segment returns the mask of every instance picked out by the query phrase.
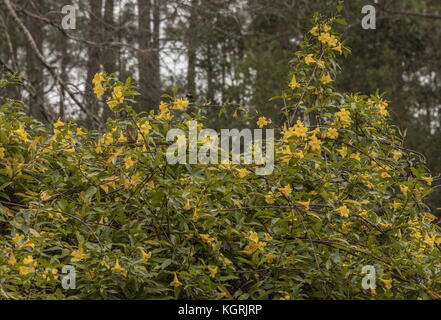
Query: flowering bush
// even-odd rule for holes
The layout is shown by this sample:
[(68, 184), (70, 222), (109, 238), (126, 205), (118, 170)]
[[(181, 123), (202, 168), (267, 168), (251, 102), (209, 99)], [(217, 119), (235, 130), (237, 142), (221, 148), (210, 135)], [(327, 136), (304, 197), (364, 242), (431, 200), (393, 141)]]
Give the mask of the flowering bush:
[[(71, 122), (57, 121), (50, 131), (23, 113), (19, 101), (9, 101), (0, 107), (0, 294), (3, 299), (153, 299), (405, 299), (440, 298), (440, 233), (424, 202), (432, 182), (421, 155), (404, 148), (402, 134), (389, 121), (386, 101), (378, 94), (370, 96), (337, 93), (332, 86), (337, 69), (336, 58), (349, 52), (333, 29), (337, 19), (316, 19), (312, 28), (293, 59), (288, 88), (280, 98), (285, 101), (285, 124), (275, 142), (275, 169), (270, 176), (255, 175), (255, 165), (187, 165), (166, 163), (166, 152), (169, 145), (165, 137), (172, 127), (187, 130), (188, 121), (195, 120), (203, 127), (205, 110), (189, 111), (192, 107), (187, 100), (166, 95), (157, 112), (136, 114), (131, 107), (138, 92), (129, 79), (123, 83), (106, 74), (98, 74), (93, 80), (96, 96), (103, 97), (116, 116), (108, 121), (105, 133), (88, 131)], [(62, 289), (60, 271), (67, 264), (76, 269), (76, 289)], [(376, 267), (377, 288), (362, 289), (363, 269), (367, 264)], [(258, 116), (257, 125), (262, 128), (274, 125), (268, 118)]]

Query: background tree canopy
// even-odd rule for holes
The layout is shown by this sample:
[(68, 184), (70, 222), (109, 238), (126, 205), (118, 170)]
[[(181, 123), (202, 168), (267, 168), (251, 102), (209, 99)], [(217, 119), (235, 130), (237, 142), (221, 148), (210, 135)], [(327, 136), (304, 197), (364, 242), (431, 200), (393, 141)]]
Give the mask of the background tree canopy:
[[(120, 80), (131, 76), (140, 84), (139, 111), (157, 108), (161, 94), (178, 87), (181, 95), (189, 94), (192, 100), (209, 107), (213, 115), (211, 127), (224, 127), (232, 123), (216, 116), (221, 108), (230, 103), (237, 103), (266, 116), (278, 114), (282, 102), (269, 99), (280, 94), (288, 81), (285, 67), (307, 30), (313, 13), (319, 11), (326, 14), (333, 11), (335, 1), (309, 0), (274, 1), (266, 0), (93, 0), (85, 1), (63, 0), (8, 0), (0, 2), (0, 63), (3, 71), (17, 72), (24, 81), (20, 87), (9, 87), (0, 98), (10, 97), (25, 100), (28, 113), (47, 124), (52, 123), (57, 119), (78, 119), (82, 125), (100, 130), (111, 112), (92, 94), (91, 79), (99, 71), (115, 73)], [(341, 92), (373, 93), (378, 88), (386, 92), (385, 98), (391, 101), (391, 114), (399, 127), (407, 132), (407, 146), (426, 155), (429, 166), (435, 176), (441, 171), (440, 101), (441, 97), (440, 80), (441, 3), (436, 0), (383, 0), (377, 6), (377, 30), (365, 30), (361, 28), (361, 8), (370, 2), (366, 0), (354, 0), (345, 2), (345, 17), (349, 24), (342, 27), (353, 54), (341, 65), (344, 72), (335, 85)], [(76, 30), (64, 30), (60, 27), (63, 16), (62, 7), (74, 3), (78, 7)], [(441, 204), (441, 194), (436, 187), (429, 203), (436, 214)]]

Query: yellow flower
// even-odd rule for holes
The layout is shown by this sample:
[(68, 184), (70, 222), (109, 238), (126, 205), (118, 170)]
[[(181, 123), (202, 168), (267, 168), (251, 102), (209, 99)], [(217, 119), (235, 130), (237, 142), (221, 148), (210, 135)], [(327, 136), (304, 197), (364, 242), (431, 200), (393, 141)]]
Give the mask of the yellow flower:
[(32, 264), (34, 262), (33, 257), (29, 255), (30, 256), (25, 257), (23, 260), (23, 264)]
[(119, 137), (117, 141), (120, 143), (124, 143), (127, 142), (127, 138), (124, 136), (123, 132), (121, 132)]
[(97, 73), (92, 80), (92, 83), (95, 85), (99, 85), (97, 84), (101, 85), (102, 82), (106, 80), (105, 79), (103, 73)]
[(376, 105), (377, 110), (380, 115), (386, 117), (384, 116), (388, 116), (389, 113), (388, 112), (386, 108), (387, 108), (388, 104), (385, 102), (380, 102), (380, 103)]
[(0, 158), (4, 158), (5, 154), (5, 148), (1, 147), (0, 148)]
[(19, 129), (15, 130), (14, 133), (17, 134), (20, 139), (21, 140), (25, 142), (29, 141), (28, 136), (28, 134), (23, 127), (20, 126)]
[(391, 176), (388, 172), (383, 171), (380, 176), (385, 179), (388, 178), (392, 177)]
[(98, 99), (104, 94), (106, 90), (105, 89), (101, 84), (96, 84), (98, 85), (95, 85), (93, 90)]
[(76, 131), (76, 135), (78, 136), (82, 136), (87, 134), (88, 133), (84, 132), (82, 128), (77, 128)]
[(436, 237), (435, 235), (431, 236), (427, 233), (426, 232), (424, 239), (424, 243), (426, 243), (429, 247), (433, 248), (434, 246), (434, 242), (435, 244)]
[(316, 61), (317, 66), (321, 69), (324, 69), (325, 67), (325, 62), (323, 60), (320, 60)]
[(300, 201), (297, 203), (305, 207), (305, 210), (309, 210), (310, 206), (310, 200), (304, 202), (300, 202)]
[(213, 278), (215, 277), (218, 272), (218, 267), (216, 266), (209, 266), (208, 269), (210, 273), (210, 277)]
[(359, 161), (361, 160), (360, 155), (360, 153), (358, 152), (354, 154), (351, 154), (350, 158), (355, 160)]
[(273, 192), (272, 191), (268, 192), (265, 196), (265, 202), (268, 204), (273, 204), (275, 201), (275, 197)]
[(431, 186), (433, 182), (433, 178), (430, 176), (426, 176), (428, 177), (421, 177), (422, 180), (426, 182), (429, 186)]
[(189, 105), (189, 101), (185, 99), (180, 98), (173, 101), (172, 109), (177, 110), (183, 110)]
[(265, 256), (267, 260), (267, 262), (271, 264), (277, 257), (275, 254), (271, 253), (267, 253), (263, 256)]
[(112, 98), (109, 98), (106, 102), (110, 109), (113, 109), (124, 102), (123, 87), (121, 86), (116, 86), (113, 90), (112, 94)]
[(144, 261), (148, 261), (151, 258), (152, 254), (151, 252), (146, 253), (143, 249), (144, 248), (140, 248), (141, 254)]
[(328, 84), (334, 81), (329, 74), (328, 72), (327, 74), (323, 74), (320, 79), (321, 82), (325, 84)]
[(147, 136), (152, 128), (152, 127), (149, 122), (146, 122), (140, 126), (140, 130), (143, 135), (146, 136)]
[(308, 130), (305, 126), (302, 121), (298, 120), (297, 120), (296, 124), (292, 127), (288, 129), (286, 128), (286, 124), (282, 134), (283, 132), (283, 140), (287, 140), (292, 137), (301, 138), (307, 137), (306, 136), (306, 134)]
[(282, 188), (279, 188), (279, 190), (284, 196), (288, 197), (292, 192), (291, 186), (289, 184)]
[(332, 47), (336, 47), (338, 44), (338, 39), (333, 35), (332, 35), (325, 31), (323, 34), (322, 32), (318, 38), (319, 41)]
[(57, 129), (65, 125), (64, 121), (63, 123), (59, 118), (57, 121), (58, 122), (55, 122), (53, 126)]
[(341, 216), (346, 218), (349, 217), (349, 212), (350, 214), (349, 208), (348, 210), (347, 206), (342, 206), (335, 210), (341, 215)]
[(310, 137), (310, 142), (309, 140), (308, 144), (313, 152), (319, 153), (321, 150), (321, 141), (314, 135)]
[(12, 251), (9, 256), (8, 263), (8, 264), (13, 266), (16, 265), (17, 261)]
[(318, 31), (319, 33), (319, 28), (318, 26), (314, 26), (309, 32), (314, 36), (318, 36), (319, 35)]
[(27, 275), (27, 274), (35, 272), (35, 268), (33, 266), (27, 267), (29, 266), (20, 266), (19, 269), (19, 274), (25, 276), (23, 275)]
[(224, 266), (227, 266), (232, 264), (231, 260), (225, 257), (222, 258), (222, 264), (223, 262)]
[(402, 153), (398, 151), (394, 151), (393, 154), (393, 160), (396, 161), (397, 161), (402, 158), (403, 154)]
[(331, 49), (340, 53), (341, 55), (342, 53), (342, 46), (340, 42), (338, 45), (332, 48)]
[(329, 128), (326, 134), (326, 137), (332, 139), (334, 139), (338, 138), (339, 134), (337, 129), (333, 128)]
[(268, 242), (272, 241), (273, 239), (271, 235), (267, 233), (264, 233), (264, 240)]
[(403, 195), (407, 197), (407, 196), (409, 189), (407, 186), (402, 185), (400, 186), (400, 190), (403, 194)]
[(135, 165), (135, 163), (130, 156), (126, 156), (128, 157), (125, 157), (124, 162), (124, 166), (126, 170), (127, 168), (127, 170), (131, 168)]
[(212, 245), (212, 243), (216, 240), (207, 234), (201, 234), (200, 237), (203, 241), (210, 245)]
[(392, 281), (393, 281), (392, 279), (388, 280), (384, 279), (379, 279), (384, 283), (386, 290), (390, 290), (392, 287)]
[(341, 149), (337, 149), (337, 152), (342, 156), (340, 157), (345, 158), (347, 155), (348, 151), (346, 146), (342, 146), (342, 148)]
[(250, 241), (257, 243), (259, 242), (259, 238), (257, 233), (254, 231), (250, 231), (250, 234), (245, 238), (248, 239)]
[(71, 262), (78, 262), (82, 260), (90, 258), (89, 257), (89, 255), (85, 254), (85, 253), (82, 246), (81, 245), (79, 249), (72, 252), (71, 255), (73, 258), (72, 257)]
[(349, 127), (352, 121), (350, 117), (350, 111), (346, 110), (347, 109), (343, 109), (337, 113), (336, 116), (338, 120), (344, 128)]
[(240, 179), (241, 177), (241, 179), (247, 176), (248, 174), (248, 172), (246, 168), (241, 168), (236, 170), (237, 172), (236, 176), (237, 175)]
[(269, 121), (265, 118), (267, 117), (261, 116), (263, 117), (259, 117), (259, 118), (256, 124), (257, 124), (259, 128), (262, 128), (269, 124)]
[(305, 58), (305, 63), (308, 65), (315, 62), (317, 61), (313, 58), (313, 54), (308, 54)]
[(396, 211), (402, 207), (404, 205), (400, 202), (394, 201), (393, 205), (394, 209), (394, 211)]
[(174, 278), (172, 282), (170, 282), (170, 285), (174, 287), (178, 287), (183, 285), (179, 280), (177, 275), (175, 271), (174, 274)]
[(190, 202), (188, 199), (187, 201), (183, 208), (185, 211), (189, 211), (191, 208)]
[(116, 259), (115, 266), (111, 269), (114, 273), (115, 272), (121, 273), (127, 271), (122, 267), (121, 267), (119, 263), (119, 259)]
[(293, 76), (290, 83), (289, 82), (289, 86), (291, 89), (300, 88), (300, 84), (297, 81), (295, 75), (293, 75)]

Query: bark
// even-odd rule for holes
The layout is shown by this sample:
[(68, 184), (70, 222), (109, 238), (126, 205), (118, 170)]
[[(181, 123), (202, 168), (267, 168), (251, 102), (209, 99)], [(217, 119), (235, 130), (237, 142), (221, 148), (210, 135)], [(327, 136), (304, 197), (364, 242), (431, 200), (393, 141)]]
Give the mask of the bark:
[[(93, 92), (92, 79), (96, 73), (100, 72), (101, 56), (101, 51), (98, 46), (89, 44), (88, 47), (87, 74), (85, 87), (86, 89), (86, 107), (92, 115), (97, 116), (99, 113), (99, 107), (98, 100)], [(91, 18), (90, 16), (88, 35), (90, 40), (97, 43), (101, 42), (102, 38), (99, 26), (102, 20), (102, 0), (90, 0), (90, 6)], [(86, 122), (89, 127), (93, 127), (93, 120), (88, 118)], [(108, 48), (104, 49), (108, 51)]]
[(162, 0), (138, 0), (138, 40), (140, 51), (138, 55), (140, 96), (138, 100), (138, 111), (146, 111), (154, 108), (159, 104), (161, 92), (160, 91), (160, 72), (159, 49), (160, 18), (161, 6)]

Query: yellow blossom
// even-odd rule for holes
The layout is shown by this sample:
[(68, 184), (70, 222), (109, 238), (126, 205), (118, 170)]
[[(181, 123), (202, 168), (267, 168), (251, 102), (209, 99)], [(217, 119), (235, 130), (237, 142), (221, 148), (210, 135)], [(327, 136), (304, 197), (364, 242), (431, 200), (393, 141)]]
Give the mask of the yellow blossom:
[(71, 255), (73, 258), (72, 257), (71, 262), (78, 262), (82, 260), (87, 259), (89, 258), (89, 254), (88, 256), (84, 251), (82, 246), (81, 245), (79, 249), (72, 252)]
[(214, 278), (218, 272), (218, 267), (216, 266), (209, 266), (208, 268), (210, 275), (211, 278)]
[(98, 99), (104, 94), (106, 90), (105, 89), (101, 84), (98, 84), (94, 86), (93, 90)]
[(402, 192), (404, 196), (407, 196), (409, 189), (407, 186), (401, 185), (400, 187), (400, 191)]
[(121, 132), (119, 137), (117, 141), (120, 143), (124, 143), (127, 142), (127, 139), (123, 133), (124, 132)]
[(189, 105), (189, 101), (185, 99), (180, 98), (173, 101), (172, 108), (172, 109), (177, 110), (183, 110)]
[(8, 263), (8, 264), (13, 266), (16, 265), (17, 261), (12, 251), (9, 256)]
[(351, 154), (350, 158), (356, 160), (356, 161), (360, 161), (361, 159), (360, 154), (358, 151), (357, 153)]
[(402, 207), (403, 205), (402, 203), (395, 201), (394, 200), (393, 207), (394, 211), (396, 211)]
[(30, 256), (26, 256), (23, 260), (23, 264), (32, 264), (34, 262), (33, 257), (29, 255)]
[(305, 63), (308, 65), (315, 62), (317, 61), (313, 58), (313, 54), (308, 54), (305, 58)]
[(172, 282), (170, 282), (170, 285), (174, 287), (178, 287), (183, 285), (182, 284), (179, 280), (177, 275), (175, 271), (174, 273), (174, 278)]
[(259, 117), (259, 118), (256, 124), (257, 124), (259, 128), (262, 128), (269, 124), (269, 121), (265, 118), (267, 117), (261, 116), (263, 117)]
[(319, 28), (318, 26), (314, 26), (309, 32), (314, 36), (318, 36), (319, 35), (318, 31), (319, 33)]
[(254, 231), (250, 231), (249, 235), (245, 238), (253, 242), (257, 243), (259, 242), (259, 238), (257, 233)]
[(328, 84), (334, 81), (329, 74), (328, 72), (327, 74), (323, 74), (320, 79), (320, 81), (324, 84)]
[(326, 134), (326, 137), (330, 139), (334, 139), (338, 138), (339, 134), (337, 129), (333, 128), (329, 128)]
[(183, 208), (185, 211), (189, 211), (191, 208), (190, 202), (188, 199), (187, 201)]
[(396, 161), (397, 161), (402, 158), (403, 154), (402, 153), (398, 151), (394, 151), (393, 154), (393, 160)]
[(349, 212), (350, 214), (349, 208), (348, 210), (347, 206), (342, 206), (335, 210), (341, 215), (341, 216), (346, 218), (349, 217)]
[(273, 204), (275, 201), (275, 197), (273, 192), (272, 191), (268, 192), (265, 196), (265, 202), (268, 204)]
[(289, 82), (289, 86), (291, 89), (300, 88), (300, 84), (297, 81), (295, 75), (293, 75), (293, 76), (290, 83)]
[(76, 131), (76, 135), (78, 136), (82, 136), (87, 134), (88, 133), (84, 132), (82, 128), (77, 128)]
[(425, 177), (421, 177), (422, 180), (426, 182), (429, 186), (431, 186), (433, 182), (433, 177), (429, 176)]
[(348, 150), (346, 146), (342, 146), (342, 148), (341, 149), (337, 149), (337, 152), (342, 156), (340, 157), (345, 158), (347, 156), (348, 152)]
[(309, 210), (310, 206), (310, 200), (304, 202), (300, 202), (300, 201), (297, 203), (305, 207), (305, 210)]
[(314, 135), (310, 137), (310, 141), (308, 143), (309, 146), (313, 152), (319, 153), (321, 150), (321, 141)]
[(392, 287), (392, 281), (393, 281), (392, 279), (388, 280), (384, 279), (379, 279), (384, 283), (386, 290), (390, 290)]
[(291, 186), (289, 184), (282, 188), (279, 188), (279, 190), (284, 196), (288, 197), (292, 192)]
[(119, 263), (119, 261), (120, 260), (116, 259), (115, 265), (111, 270), (114, 272), (122, 273), (126, 271)]
[(1, 147), (0, 148), (0, 159), (5, 157), (5, 148)]
[(131, 168), (135, 165), (135, 163), (130, 156), (126, 156), (128, 157), (125, 157), (124, 162), (124, 166), (126, 170), (127, 168), (127, 170)]
[(271, 264), (277, 257), (275, 254), (271, 253), (267, 253), (263, 256), (265, 256), (267, 260), (267, 262)]
[(101, 84), (104, 80), (105, 82), (105, 79), (103, 73), (97, 73), (92, 80), (92, 82), (94, 85)]
[(15, 130), (14, 133), (17, 134), (20, 139), (21, 140), (25, 142), (29, 141), (28, 136), (28, 134), (23, 127), (20, 126), (19, 129)]
[(35, 268), (33, 266), (27, 267), (29, 266), (20, 266), (19, 269), (19, 274), (24, 276), (30, 273), (31, 273), (35, 272)]
[(336, 115), (336, 116), (338, 120), (344, 128), (349, 127), (352, 121), (350, 117), (350, 111), (349, 111), (346, 109), (341, 109)]
[(248, 174), (248, 170), (245, 168), (241, 168), (236, 170), (237, 172), (236, 176), (237, 175), (240, 179), (241, 177), (241, 179), (247, 176)]
[(152, 256), (152, 252), (150, 252), (146, 253), (143, 249), (144, 248), (140, 248), (141, 254), (144, 261), (148, 261), (151, 257)]

